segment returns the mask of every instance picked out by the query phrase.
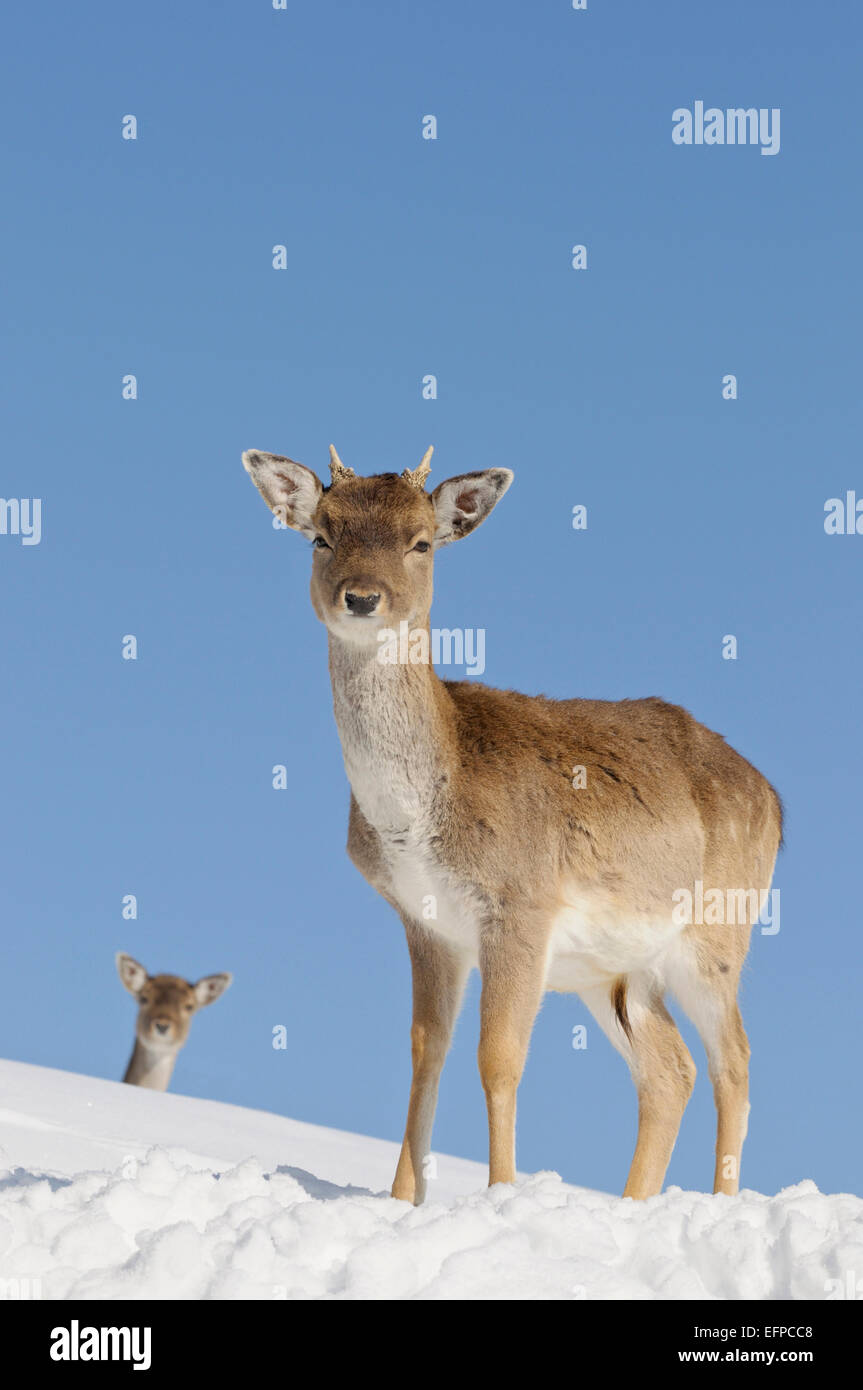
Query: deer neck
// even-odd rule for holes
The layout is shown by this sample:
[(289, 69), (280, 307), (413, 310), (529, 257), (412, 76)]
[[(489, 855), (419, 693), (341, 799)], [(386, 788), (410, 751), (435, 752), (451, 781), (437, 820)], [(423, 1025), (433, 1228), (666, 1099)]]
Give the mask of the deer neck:
[(357, 647), (330, 638), (330, 666), (335, 712), (347, 774), (356, 800), (366, 820), (382, 833), (400, 830), (427, 820), (436, 804), (444, 798), (454, 763), (455, 736), (453, 703), (429, 661), (384, 663), (379, 659), (380, 648)]
[(137, 1086), (160, 1091), (166, 1090), (169, 1084), (176, 1060), (176, 1052), (151, 1051), (137, 1038), (123, 1081)]

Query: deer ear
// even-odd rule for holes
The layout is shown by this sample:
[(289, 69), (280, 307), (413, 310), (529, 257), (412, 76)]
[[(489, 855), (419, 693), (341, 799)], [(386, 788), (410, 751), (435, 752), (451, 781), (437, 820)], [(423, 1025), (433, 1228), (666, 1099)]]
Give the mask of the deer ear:
[(220, 973), (203, 978), (194, 985), (194, 992), (199, 1008), (214, 1002), (225, 992), (232, 982), (232, 975), (228, 973)]
[(148, 976), (144, 967), (128, 955), (119, 951), (116, 956), (116, 964), (121, 981), (125, 987), (133, 996), (137, 997), (147, 982)]
[(431, 495), (436, 517), (435, 548), (469, 535), (486, 518), (510, 485), (514, 475), (509, 469), (496, 468), (462, 475), (442, 482)]
[(244, 466), (267, 504), (277, 517), (289, 527), (312, 537), (315, 533), (313, 519), (323, 489), (322, 484), (314, 472), (303, 465), (284, 457), (252, 450), (242, 454)]

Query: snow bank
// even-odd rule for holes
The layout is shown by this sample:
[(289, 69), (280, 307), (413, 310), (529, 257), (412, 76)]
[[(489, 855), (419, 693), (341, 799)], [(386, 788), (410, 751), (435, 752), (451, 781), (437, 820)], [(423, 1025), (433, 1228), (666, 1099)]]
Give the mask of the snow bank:
[(11, 1063), (0, 1065), (0, 1276), (8, 1292), (33, 1290), (44, 1298), (297, 1299), (660, 1299), (821, 1298), (851, 1270), (863, 1271), (863, 1201), (853, 1196), (824, 1196), (808, 1181), (770, 1198), (748, 1191), (733, 1199), (672, 1190), (643, 1204), (565, 1185), (555, 1174), (540, 1174), (488, 1191), (481, 1166), (439, 1156), (428, 1204), (416, 1210), (383, 1195), (392, 1175), (397, 1146), (249, 1111)]

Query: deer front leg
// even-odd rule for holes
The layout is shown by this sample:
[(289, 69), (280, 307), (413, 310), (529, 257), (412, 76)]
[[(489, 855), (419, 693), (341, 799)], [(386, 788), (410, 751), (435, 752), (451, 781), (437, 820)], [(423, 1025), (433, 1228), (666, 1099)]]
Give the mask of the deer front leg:
[(531, 1031), (542, 998), (546, 969), (547, 931), (527, 932), (523, 923), (512, 923), (489, 930), (482, 944), (480, 959), (482, 981), (480, 1042), (478, 1056), (480, 1075), (487, 1102), (489, 1130), (489, 1185), (514, 1182), (516, 1173), (515, 1141), (516, 1097), (526, 1058)]
[(413, 1013), (411, 1040), (413, 1074), (405, 1133), (391, 1196), (419, 1205), (424, 1199), (426, 1187), (425, 1161), (429, 1153), (440, 1074), (451, 1039), (469, 969), (469, 960), (425, 929), (403, 918), (412, 965), (413, 991)]

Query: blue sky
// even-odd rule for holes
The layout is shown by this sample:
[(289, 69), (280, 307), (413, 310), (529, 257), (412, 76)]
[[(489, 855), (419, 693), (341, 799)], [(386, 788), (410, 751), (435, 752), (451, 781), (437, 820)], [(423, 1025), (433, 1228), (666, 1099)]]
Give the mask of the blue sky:
[[(231, 969), (233, 989), (196, 1022), (173, 1089), (400, 1139), (409, 1085), (409, 968), (399, 920), (354, 871), (344, 852), (348, 793), (331, 708), (324, 634), (308, 605), (308, 545), (273, 526), (239, 463), (245, 447), (283, 452), (324, 472), (329, 441), (358, 472), (402, 470), (435, 444), (433, 480), (493, 463), (514, 469), (516, 482), (485, 528), (437, 559), (435, 624), (486, 629), (486, 682), (554, 696), (665, 696), (719, 730), (779, 787), (788, 809), (778, 936), (754, 935), (741, 1001), (753, 1050), (752, 1111), (742, 1182), (766, 1192), (810, 1176), (825, 1190), (859, 1190), (860, 831), (863, 536), (826, 536), (824, 502), (855, 488), (861, 497), (859, 74), (863, 21), (853, 5), (588, 3), (346, 4), (170, 4), (19, 7), (6, 25), (2, 497), (43, 499), (41, 544), (1, 534), (4, 962), (0, 978), (0, 1055), (119, 1079), (131, 1044), (134, 1008), (113, 971), (116, 949), (189, 978)], [(635, 1140), (636, 1099), (625, 1067), (574, 997), (549, 995), (539, 1018), (520, 1095), (518, 1166), (621, 1191)], [(474, 979), (442, 1083), (434, 1149), (484, 1159), (487, 1129), (475, 1059), (478, 986)], [(781, 109), (781, 151), (672, 144), (672, 111), (695, 104)], [(667, 1181), (705, 1189), (713, 1176), (714, 1116), (703, 1051), (684, 1024), (700, 1072)], [(138, 661), (121, 660), (123, 635), (138, 637)], [(588, 246), (587, 270), (570, 268), (573, 244)], [(121, 899), (137, 894), (138, 921), (122, 920)], [(589, 1023), (586, 1052), (570, 1046), (577, 1023)], [(273, 765), (289, 766), (288, 788), (272, 790)], [(588, 506), (588, 530), (571, 529), (574, 505)], [(737, 635), (738, 660), (721, 659), (724, 635)], [(124, 115), (137, 116), (138, 140), (120, 138)], [(438, 140), (420, 138), (424, 115), (437, 116)], [(738, 376), (738, 400), (722, 400), (725, 374)], [(125, 374), (138, 378), (138, 400), (121, 399)], [(425, 374), (437, 375), (438, 399), (421, 398)], [(271, 268), (275, 244), (287, 247), (287, 270)], [(271, 1048), (274, 1026), (287, 1027), (288, 1049)]]

